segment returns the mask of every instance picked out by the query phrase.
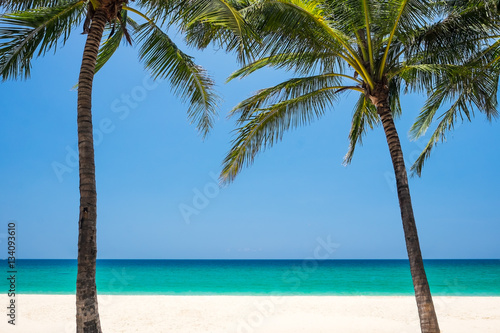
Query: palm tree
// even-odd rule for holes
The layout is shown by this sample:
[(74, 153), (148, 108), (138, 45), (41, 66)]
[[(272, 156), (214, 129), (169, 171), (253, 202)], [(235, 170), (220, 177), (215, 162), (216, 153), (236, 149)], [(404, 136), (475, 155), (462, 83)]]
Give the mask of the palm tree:
[[(254, 44), (258, 58), (231, 75), (230, 79), (244, 77), (266, 66), (291, 70), (300, 76), (257, 92), (237, 105), (231, 112), (231, 116), (238, 116), (237, 135), (224, 161), (220, 180), (226, 183), (232, 182), (242, 168), (252, 163), (258, 152), (279, 142), (287, 130), (309, 123), (325, 114), (344, 91), (358, 92), (359, 98), (355, 106), (349, 138), (350, 146), (344, 160), (345, 164), (350, 163), (357, 144), (361, 142), (366, 130), (381, 124), (384, 130), (394, 170), (405, 239), (422, 332), (428, 333), (440, 331), (423, 263), (413, 211), (406, 168), (394, 118), (401, 113), (400, 96), (405, 91), (425, 92), (448, 75), (466, 70), (460, 66), (461, 50), (469, 48), (469, 54), (474, 52), (473, 42), (465, 43), (459, 51), (446, 53), (421, 46), (440, 31), (444, 33), (453, 17), (446, 8), (452, 6), (445, 2), (406, 0), (265, 0), (251, 2), (241, 11), (246, 19), (261, 34), (262, 44)], [(478, 30), (471, 37), (463, 36), (466, 40), (487, 33), (482, 24), (485, 17), (468, 17)], [(473, 100), (470, 90), (456, 87), (468, 102)], [(476, 84), (477, 94), (484, 97), (488, 93), (483, 86)]]
[[(73, 29), (83, 22), (83, 32), (88, 35), (85, 44), (78, 84), (77, 116), (80, 184), (80, 201), (77, 286), (76, 291), (77, 333), (101, 332), (95, 279), (97, 250), (96, 239), (96, 188), (91, 104), (94, 75), (112, 55), (124, 39), (130, 44), (135, 37), (139, 46), (139, 57), (153, 77), (169, 79), (175, 93), (190, 104), (188, 116), (197, 126), (204, 137), (210, 130), (216, 110), (217, 96), (214, 92), (212, 80), (202, 68), (196, 65), (191, 57), (181, 51), (162, 29), (162, 25), (177, 24), (183, 30), (195, 22), (207, 23), (225, 33), (227, 40), (233, 40), (232, 46), (242, 52), (246, 49), (244, 37), (250, 31), (240, 15), (225, 0), (171, 1), (139, 1), (136, 9), (127, 6), (129, 0), (44, 0), (38, 1), (22, 0), (0, 2), (9, 13), (0, 16), (0, 74), (3, 80), (29, 77), (32, 57), (42, 55), (51, 50), (56, 50), (58, 43), (65, 44)], [(141, 25), (127, 16), (130, 11), (146, 21)], [(110, 30), (110, 37), (101, 45), (105, 29)]]

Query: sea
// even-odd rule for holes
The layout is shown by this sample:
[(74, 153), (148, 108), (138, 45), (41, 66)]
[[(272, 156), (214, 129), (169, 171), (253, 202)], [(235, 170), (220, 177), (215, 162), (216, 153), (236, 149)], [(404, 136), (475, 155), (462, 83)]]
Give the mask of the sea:
[[(99, 294), (141, 295), (337, 295), (413, 295), (413, 289), (408, 260), (97, 260), (97, 288)], [(500, 296), (500, 259), (486, 260), (424, 260), (432, 295), (465, 296)], [(17, 259), (14, 273), (8, 273), (7, 260), (0, 260), (0, 290), (6, 293), (9, 288), (9, 275), (14, 274), (16, 292), (22, 294), (74, 294), (76, 286), (77, 260), (39, 260)]]

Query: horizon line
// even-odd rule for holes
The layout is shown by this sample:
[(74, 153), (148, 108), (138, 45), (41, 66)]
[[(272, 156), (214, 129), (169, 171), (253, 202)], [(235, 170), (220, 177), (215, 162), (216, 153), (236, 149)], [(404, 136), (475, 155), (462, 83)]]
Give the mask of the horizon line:
[[(301, 261), (324, 261), (347, 260), (410, 260), (407, 258), (332, 258), (326, 259), (304, 258), (215, 258), (211, 259), (205, 258), (97, 258), (97, 260), (173, 260), (182, 260), (186, 261), (190, 260), (195, 261), (242, 261), (284, 261), (288, 260)], [(425, 258), (422, 260), (500, 260), (500, 258)], [(16, 260), (77, 260), (77, 258), (16, 258)], [(0, 258), (0, 261), (6, 260), (7, 262), (8, 258)]]

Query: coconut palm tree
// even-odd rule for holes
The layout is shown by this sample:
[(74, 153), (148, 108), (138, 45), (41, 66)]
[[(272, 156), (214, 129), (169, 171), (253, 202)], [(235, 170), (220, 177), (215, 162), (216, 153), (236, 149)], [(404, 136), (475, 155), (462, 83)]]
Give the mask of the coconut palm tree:
[[(447, 8), (452, 5), (445, 1), (411, 0), (262, 0), (249, 3), (242, 11), (246, 20), (261, 34), (262, 44), (253, 45), (258, 58), (231, 75), (230, 79), (244, 77), (266, 66), (294, 71), (298, 76), (274, 86), (260, 90), (231, 110), (231, 116), (237, 116), (238, 130), (232, 146), (224, 161), (221, 178), (224, 183), (232, 182), (242, 168), (252, 163), (257, 153), (281, 140), (286, 131), (321, 118), (325, 113), (344, 92), (350, 91), (360, 94), (355, 106), (349, 138), (350, 146), (343, 162), (350, 163), (356, 148), (368, 128), (381, 124), (385, 133), (395, 175), (405, 239), (422, 332), (439, 332), (439, 327), (423, 262), (412, 205), (405, 162), (394, 120), (401, 113), (400, 96), (405, 91), (425, 93), (439, 81), (465, 70), (461, 66), (462, 50), (469, 48), (468, 55), (475, 52), (474, 42), (464, 43), (459, 51), (438, 53), (447, 46), (434, 50), (425, 46), (436, 35), (452, 26), (453, 15), (465, 17), (465, 13), (450, 13)], [(475, 103), (474, 96), (479, 96), (476, 105), (482, 107), (491, 86), (471, 83), (474, 92), (457, 84), (457, 89), (467, 102)], [(486, 17), (467, 17), (476, 30), (468, 36), (461, 35), (467, 42), (476, 37), (484, 37), (488, 30), (483, 27)], [(475, 42), (480, 47), (483, 39)]]
[[(214, 91), (212, 80), (202, 68), (196, 65), (191, 57), (181, 51), (161, 28), (175, 23), (183, 30), (195, 21), (210, 25), (225, 32), (226, 40), (232, 42), (232, 47), (243, 53), (246, 48), (243, 37), (250, 31), (240, 15), (225, 0), (161, 1), (140, 0), (134, 8), (128, 6), (128, 0), (13, 0), (0, 3), (7, 12), (0, 17), (0, 74), (3, 80), (29, 77), (32, 59), (65, 43), (74, 29), (80, 26), (87, 35), (78, 82), (77, 116), (80, 188), (80, 200), (77, 286), (76, 291), (77, 333), (87, 333), (101, 332), (95, 279), (97, 247), (96, 242), (96, 189), (92, 119), (92, 87), (95, 74), (113, 54), (124, 38), (130, 45), (134, 38), (139, 46), (139, 58), (154, 78), (168, 79), (175, 93), (189, 103), (188, 116), (204, 136), (210, 130), (216, 110), (217, 96)], [(129, 17), (128, 13), (134, 13), (143, 23), (139, 24)], [(102, 44), (105, 29), (109, 29), (109, 35)]]

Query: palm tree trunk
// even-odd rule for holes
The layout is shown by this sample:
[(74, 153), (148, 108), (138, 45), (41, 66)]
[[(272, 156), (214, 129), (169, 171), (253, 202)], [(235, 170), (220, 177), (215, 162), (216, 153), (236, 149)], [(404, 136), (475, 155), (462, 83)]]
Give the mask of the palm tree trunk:
[(395, 174), (397, 189), (406, 244), (410, 265), (411, 272), (419, 315), (421, 330), (422, 333), (439, 333), (440, 331), (423, 263), (411, 200), (406, 169), (399, 138), (395, 126), (388, 101), (387, 95), (378, 99), (376, 104), (378, 114), (382, 122), (390, 152)]
[(97, 56), (106, 21), (106, 16), (103, 9), (97, 9), (94, 15), (90, 30), (85, 45), (78, 85), (78, 105), (77, 109), (80, 191), (80, 206), (78, 252), (78, 266), (76, 295), (77, 321), (77, 333), (100, 333), (101, 329), (98, 308), (96, 284), (96, 258), (97, 254), (96, 231), (96, 188), (94, 154), (93, 132), (91, 106), (92, 86)]

